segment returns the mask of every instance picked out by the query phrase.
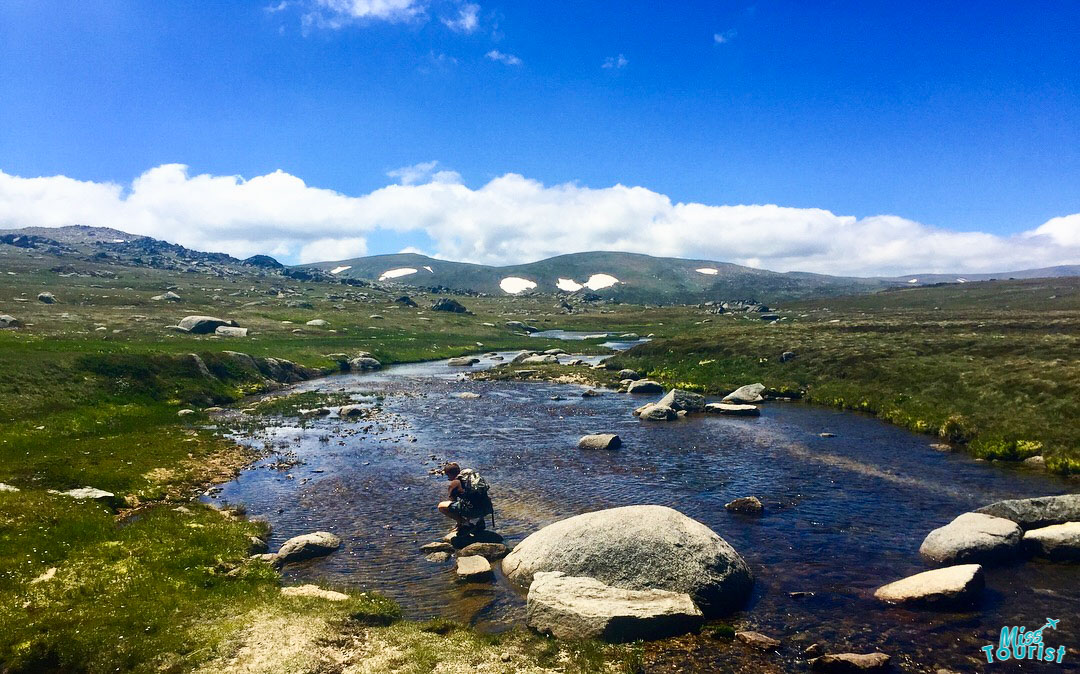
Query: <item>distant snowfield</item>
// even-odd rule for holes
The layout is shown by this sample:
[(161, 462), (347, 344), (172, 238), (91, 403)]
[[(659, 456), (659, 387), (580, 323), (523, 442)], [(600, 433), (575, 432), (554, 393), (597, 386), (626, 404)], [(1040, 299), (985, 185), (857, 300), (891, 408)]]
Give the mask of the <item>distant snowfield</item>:
[(431, 273), (434, 273), (432, 267), (428, 266), (424, 266), (423, 268)]
[(561, 290), (569, 292), (575, 292), (582, 289), (584, 286), (571, 279), (559, 278), (556, 285)]
[(518, 277), (505, 277), (500, 283), (500, 288), (505, 292), (509, 294), (517, 294), (527, 290), (533, 289), (537, 286), (536, 282), (526, 279)]
[(620, 282), (616, 277), (606, 274), (594, 274), (586, 281), (585, 286), (593, 290), (598, 290), (612, 286)]
[(418, 270), (414, 268), (397, 268), (395, 269), (387, 270), (379, 277), (378, 281), (384, 281), (390, 279), (397, 278), (417, 273)]
[(351, 265), (347, 265), (345, 266), (340, 266), (336, 267), (329, 272), (334, 275), (335, 275), (345, 271), (351, 268)]
[(694, 271), (702, 274), (711, 275), (717, 275), (719, 270), (716, 268), (707, 267), (705, 268), (699, 268)]

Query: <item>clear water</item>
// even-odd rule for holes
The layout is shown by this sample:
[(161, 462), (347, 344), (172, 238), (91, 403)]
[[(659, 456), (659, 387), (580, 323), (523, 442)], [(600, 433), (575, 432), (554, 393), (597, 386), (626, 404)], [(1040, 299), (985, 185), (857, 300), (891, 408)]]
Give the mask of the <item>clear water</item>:
[[(511, 545), (548, 523), (583, 512), (630, 504), (666, 504), (710, 526), (747, 558), (757, 581), (750, 605), (730, 620), (795, 643), (821, 642), (834, 651), (880, 649), (893, 655), (901, 669), (978, 667), (981, 647), (996, 639), (1002, 625), (1042, 626), (1045, 617), (1062, 618), (1058, 632), (1047, 631), (1046, 643), (1076, 645), (1080, 617), (1080, 566), (1037, 562), (988, 570), (986, 597), (976, 611), (961, 613), (915, 611), (879, 605), (870, 595), (879, 585), (926, 569), (916, 552), (925, 534), (963, 512), (1000, 499), (1074, 492), (1075, 483), (1039, 472), (988, 464), (929, 448), (930, 440), (865, 416), (793, 403), (767, 403), (758, 419), (698, 415), (670, 423), (642, 423), (629, 414), (644, 398), (609, 392), (597, 398), (580, 398), (583, 387), (541, 382), (479, 382), (465, 379), (460, 369), (439, 362), (398, 366), (374, 374), (338, 376), (304, 384), (300, 389), (383, 393), (384, 419), (344, 423), (334, 418), (267, 428), (245, 442), (287, 447), (305, 462), (287, 471), (268, 470), (269, 457), (224, 486), (217, 498), (246, 504), (249, 514), (266, 517), (273, 525), (272, 548), (294, 535), (322, 529), (342, 536), (344, 547), (332, 556), (285, 570), (289, 582), (315, 581), (383, 592), (401, 603), (409, 617), (445, 616), (495, 630), (524, 622), (524, 599), (500, 576), (491, 584), (459, 584), (451, 564), (430, 563), (417, 552), (421, 544), (441, 538), (449, 524), (433, 507), (445, 494), (445, 479), (428, 473), (448, 459), (479, 470), (492, 482), (498, 529)], [(618, 432), (625, 443), (617, 452), (585, 452), (576, 449), (577, 438), (591, 432)], [(766, 515), (756, 519), (726, 512), (725, 502), (754, 494), (766, 504)], [(452, 393), (479, 392), (480, 399), (457, 399)], [(1063, 664), (1073, 667), (1080, 657), (1073, 651)], [(792, 599), (789, 592), (810, 592), (814, 595)]]

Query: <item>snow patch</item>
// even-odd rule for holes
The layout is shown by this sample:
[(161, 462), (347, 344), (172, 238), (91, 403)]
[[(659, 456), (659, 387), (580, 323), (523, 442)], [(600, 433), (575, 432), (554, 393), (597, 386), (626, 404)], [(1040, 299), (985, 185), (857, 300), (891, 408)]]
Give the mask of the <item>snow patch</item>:
[(719, 270), (715, 268), (708, 267), (704, 268), (699, 268), (694, 271), (702, 274), (711, 275), (717, 275)]
[(385, 271), (378, 279), (380, 281), (384, 281), (388, 279), (392, 279), (417, 273), (417, 269), (413, 268), (398, 268)]
[(911, 284), (915, 284), (918, 283), (918, 279), (916, 278), (912, 278), (907, 281), (907, 283)]
[(616, 277), (606, 274), (592, 274), (584, 285), (592, 290), (598, 290), (610, 287), (620, 282)]
[(423, 268), (431, 273), (435, 273), (434, 272), (431, 266), (424, 266)]
[(559, 278), (556, 285), (561, 290), (569, 292), (575, 292), (582, 289), (584, 287), (582, 284), (578, 283), (572, 279)]
[(351, 265), (344, 266), (339, 266), (329, 271), (333, 275), (335, 275), (345, 271), (351, 268)]
[(506, 277), (500, 282), (500, 286), (503, 291), (509, 294), (517, 294), (527, 290), (533, 289), (537, 286), (536, 282), (526, 279), (518, 277)]
[(967, 283), (968, 281), (969, 280), (963, 277), (959, 277), (955, 280), (959, 283)]

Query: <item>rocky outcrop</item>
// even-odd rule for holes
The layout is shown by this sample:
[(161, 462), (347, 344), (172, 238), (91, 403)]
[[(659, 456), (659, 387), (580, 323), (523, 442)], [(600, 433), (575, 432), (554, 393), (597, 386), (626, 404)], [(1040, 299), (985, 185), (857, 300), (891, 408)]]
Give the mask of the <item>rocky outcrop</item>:
[(891, 658), (886, 654), (879, 652), (865, 654), (846, 653), (834, 654), (827, 654), (810, 660), (811, 668), (815, 671), (824, 672), (828, 674), (856, 674), (866, 672), (882, 672), (887, 670)]
[(696, 630), (703, 623), (703, 615), (687, 593), (661, 590), (632, 590), (610, 586), (594, 578), (578, 576), (567, 576), (560, 572), (540, 572), (535, 575), (527, 596), (527, 625), (539, 631), (563, 639), (599, 639), (611, 642), (664, 638)]
[(218, 327), (227, 326), (237, 327), (236, 321), (222, 319), (209, 316), (192, 315), (184, 318), (178, 323), (178, 327), (182, 330), (194, 334), (210, 334), (215, 332)]
[(974, 512), (1007, 519), (1017, 523), (1020, 527), (1026, 530), (1073, 521), (1080, 521), (1080, 493), (1063, 495), (1000, 501), (978, 509)]
[(1022, 543), (1025, 550), (1030, 554), (1051, 559), (1057, 561), (1073, 561), (1080, 560), (1080, 521), (1058, 524), (1029, 530), (1024, 533)]
[(341, 544), (341, 539), (331, 533), (319, 531), (294, 537), (286, 541), (276, 553), (276, 562), (280, 565), (303, 561), (309, 559), (328, 555), (337, 550)]
[(457, 313), (468, 313), (468, 310), (460, 303), (450, 298), (441, 298), (433, 303), (431, 309), (435, 311), (439, 311)]
[(748, 596), (753, 582), (749, 567), (730, 545), (708, 527), (668, 507), (656, 505), (636, 505), (597, 511), (569, 518), (544, 527), (523, 540), (503, 561), (503, 570), (511, 581), (523, 586), (529, 585), (537, 572), (560, 571), (568, 575), (591, 577), (615, 587), (637, 590), (658, 589), (688, 593), (708, 618), (740, 607)]
[(661, 393), (664, 389), (662, 385), (657, 382), (650, 380), (637, 380), (628, 385), (627, 392), (631, 394), (644, 394)]
[(476, 555), (470, 555), (466, 556), (458, 556), (456, 566), (456, 573), (460, 579), (472, 582), (488, 580), (493, 576), (493, 570), (489, 561), (482, 556)]
[(577, 444), (578, 449), (593, 450), (611, 450), (616, 449), (621, 446), (622, 442), (619, 435), (611, 433), (603, 433), (586, 435), (580, 438)]
[(764, 400), (762, 394), (765, 389), (765, 385), (758, 383), (742, 386), (723, 398), (721, 402), (728, 402), (746, 404), (760, 402)]
[(696, 412), (702, 412), (705, 408), (705, 398), (703, 395), (682, 389), (673, 389), (655, 404), (669, 407), (677, 411), (685, 411), (689, 413)]
[(875, 598), (888, 603), (930, 607), (953, 607), (970, 605), (980, 597), (985, 585), (982, 567), (978, 564), (963, 564), (923, 572), (885, 585), (877, 589), (874, 594)]
[(760, 416), (760, 411), (756, 405), (744, 404), (719, 403), (710, 403), (705, 406), (705, 411), (708, 413), (735, 416)]
[(919, 550), (920, 554), (928, 560), (939, 564), (994, 563), (1006, 561), (1014, 557), (1019, 550), (1022, 534), (1020, 527), (1010, 520), (979, 513), (964, 513), (948, 524), (930, 532), (924, 540)]

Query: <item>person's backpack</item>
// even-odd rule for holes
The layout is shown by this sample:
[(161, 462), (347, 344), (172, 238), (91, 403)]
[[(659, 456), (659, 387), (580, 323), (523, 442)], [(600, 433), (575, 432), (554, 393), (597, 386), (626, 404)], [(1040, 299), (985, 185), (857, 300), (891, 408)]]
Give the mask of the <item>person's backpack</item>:
[(489, 493), (489, 485), (481, 474), (471, 469), (464, 469), (459, 474), (458, 479), (464, 492), (462, 498), (481, 510), (481, 514), (490, 514), (492, 521), (492, 529), (495, 528), (494, 508)]

